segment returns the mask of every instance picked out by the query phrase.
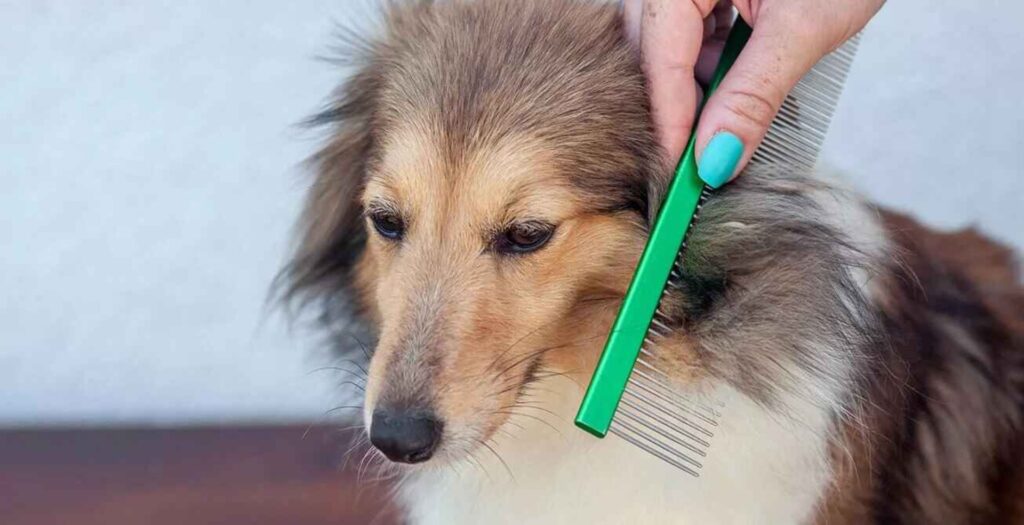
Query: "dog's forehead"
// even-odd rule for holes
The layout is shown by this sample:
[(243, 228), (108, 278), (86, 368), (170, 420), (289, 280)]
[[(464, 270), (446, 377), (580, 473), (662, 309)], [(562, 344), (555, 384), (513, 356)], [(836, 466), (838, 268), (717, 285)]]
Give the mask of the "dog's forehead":
[(457, 207), (465, 211), (478, 210), (482, 213), (534, 214), (553, 215), (568, 213), (575, 200), (573, 187), (555, 161), (553, 149), (538, 138), (525, 135), (506, 135), (499, 138), (470, 143), (452, 144), (443, 129), (433, 126), (410, 124), (389, 132), (381, 142), (380, 161), (374, 169), (368, 184), (368, 194), (385, 194), (407, 206), (416, 208)]

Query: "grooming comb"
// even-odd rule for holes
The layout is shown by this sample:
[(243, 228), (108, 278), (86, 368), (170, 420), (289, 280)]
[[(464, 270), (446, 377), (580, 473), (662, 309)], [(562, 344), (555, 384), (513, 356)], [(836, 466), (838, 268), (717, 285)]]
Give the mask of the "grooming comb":
[[(658, 343), (671, 334), (670, 322), (659, 306), (663, 297), (682, 280), (687, 236), (698, 218), (699, 210), (712, 194), (697, 175), (694, 134), (690, 139), (662, 205), (576, 417), (576, 425), (601, 439), (610, 432), (693, 476), (699, 476), (721, 415), (719, 408), (685, 397), (674, 384), (672, 378), (659, 368)], [(855, 36), (838, 49), (825, 57), (803, 78), (788, 96), (774, 120), (764, 140), (751, 159), (750, 168), (777, 167), (791, 171), (810, 172), (814, 166), (856, 50), (859, 37)], [(740, 54), (751, 34), (751, 28), (737, 16), (706, 96), (710, 97)]]

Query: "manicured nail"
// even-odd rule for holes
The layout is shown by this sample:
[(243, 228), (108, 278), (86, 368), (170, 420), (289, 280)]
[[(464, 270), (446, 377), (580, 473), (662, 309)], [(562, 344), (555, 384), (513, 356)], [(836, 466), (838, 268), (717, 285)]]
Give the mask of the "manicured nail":
[(698, 175), (708, 185), (714, 188), (719, 188), (730, 180), (743, 154), (743, 144), (737, 136), (727, 131), (721, 131), (715, 135), (707, 145), (699, 162), (698, 169)]

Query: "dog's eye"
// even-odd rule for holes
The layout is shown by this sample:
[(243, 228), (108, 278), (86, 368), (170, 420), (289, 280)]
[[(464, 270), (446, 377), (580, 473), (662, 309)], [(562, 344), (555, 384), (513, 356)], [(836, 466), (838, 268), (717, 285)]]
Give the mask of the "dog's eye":
[(395, 240), (400, 240), (404, 234), (405, 226), (401, 218), (395, 214), (388, 212), (377, 212), (370, 214), (370, 219), (376, 231), (382, 236), (388, 239)]
[(554, 226), (540, 222), (526, 222), (512, 225), (498, 235), (494, 242), (494, 249), (501, 253), (519, 254), (533, 252), (544, 246), (552, 237), (554, 230)]

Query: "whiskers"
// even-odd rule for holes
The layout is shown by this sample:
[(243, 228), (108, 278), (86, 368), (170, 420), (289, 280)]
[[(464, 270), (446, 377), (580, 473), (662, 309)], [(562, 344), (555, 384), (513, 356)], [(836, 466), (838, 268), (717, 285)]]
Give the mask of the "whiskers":
[[(419, 465), (408, 465), (392, 462), (370, 443), (361, 412), (369, 375), (368, 361), (362, 359), (371, 355), (360, 341), (364, 354), (339, 358), (310, 372), (335, 374), (338, 378), (336, 384), (342, 392), (344, 402), (327, 410), (307, 431), (326, 420), (337, 424), (338, 430), (349, 436), (351, 440), (344, 452), (340, 468), (353, 470), (358, 484), (384, 484), (392, 491), (399, 491), (406, 481), (419, 474), (463, 477), (471, 474), (477, 479), (493, 482), (515, 479), (515, 463), (508, 461), (508, 446), (537, 440), (537, 431), (559, 440), (565, 440), (572, 417), (559, 408), (570, 394), (564, 388), (568, 381), (583, 391), (583, 385), (573, 376), (577, 371), (551, 366), (550, 356), (555, 352), (600, 342), (606, 334), (553, 342), (545, 336), (546, 344), (538, 345), (531, 337), (543, 331), (549, 323), (532, 329), (503, 348), (472, 377), (460, 377), (459, 382), (464, 385), (467, 381), (484, 390), (481, 395), (491, 405), (482, 407), (488, 411), (495, 427), (457, 430), (445, 435), (436, 459)], [(439, 385), (438, 395), (451, 394), (452, 384)]]
[[(334, 385), (343, 391), (350, 389), (348, 397), (359, 401), (364, 397), (368, 378), (368, 372), (360, 363), (352, 359), (337, 359), (335, 365), (321, 367), (310, 371), (309, 375), (320, 372), (333, 372), (342, 374), (342, 380)], [(355, 404), (347, 404), (330, 408), (317, 420), (310, 424), (310, 428), (323, 422), (333, 415), (345, 410), (355, 410), (357, 415), (363, 406)], [(340, 414), (347, 420), (352, 418), (346, 413)]]
[[(366, 450), (363, 454), (357, 469), (357, 483), (362, 484), (372, 484), (392, 481), (401, 477), (408, 471), (396, 463), (390, 461), (381, 453), (375, 448), (369, 445), (365, 440), (358, 446), (365, 446)], [(373, 477), (366, 477), (371, 470), (377, 474)], [(365, 436), (365, 432), (361, 434)]]
[(489, 452), (505, 469), (510, 477), (515, 478), (512, 469), (498, 451), (501, 447), (494, 442), (497, 437), (517, 440), (532, 426), (542, 426), (563, 441), (566, 437), (559, 427), (564, 427), (567, 415), (559, 413), (545, 405), (552, 399), (557, 399), (562, 393), (547, 387), (551, 380), (563, 379), (570, 381), (582, 391), (583, 387), (573, 375), (576, 370), (560, 371), (545, 365), (545, 357), (551, 352), (598, 341), (604, 338), (604, 334), (567, 341), (562, 343), (543, 346), (520, 353), (512, 353), (513, 349), (547, 325), (542, 325), (516, 340), (496, 356), (492, 361), (477, 377), (485, 381), (497, 376), (498, 380), (489, 398), (500, 400), (514, 392), (511, 402), (498, 405), (492, 412), (504, 416), (504, 421), (495, 428), (488, 439), (476, 441), (476, 449)]
[[(351, 441), (342, 455), (343, 459), (340, 469), (348, 468), (354, 457), (359, 455), (359, 461), (356, 468), (356, 476), (359, 483), (378, 483), (392, 480), (401, 475), (401, 470), (393, 463), (389, 461), (370, 444), (361, 413), (364, 407), (362, 403), (350, 403), (336, 406), (328, 409), (315, 421), (309, 425), (301, 438), (305, 439), (313, 427), (333, 419), (341, 423), (353, 423), (345, 426), (340, 426), (335, 430), (351, 435)], [(330, 365), (314, 369), (309, 373), (330, 372), (339, 374), (342, 378), (335, 386), (349, 393), (345, 397), (358, 402), (364, 398), (368, 379), (368, 369), (357, 359), (339, 358)], [(364, 355), (369, 356), (363, 345)]]

